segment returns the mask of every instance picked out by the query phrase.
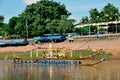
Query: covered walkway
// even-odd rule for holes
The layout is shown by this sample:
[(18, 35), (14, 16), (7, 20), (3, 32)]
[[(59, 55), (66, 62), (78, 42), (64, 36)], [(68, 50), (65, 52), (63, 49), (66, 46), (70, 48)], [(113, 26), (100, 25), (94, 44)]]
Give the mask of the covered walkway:
[[(115, 25), (115, 33), (118, 33), (118, 24), (120, 24), (120, 21), (110, 21), (110, 22), (91, 23), (91, 24), (80, 24), (75, 26), (75, 28), (81, 28), (86, 26), (89, 26), (89, 35), (90, 35), (91, 31), (90, 29), (91, 26), (101, 26), (103, 28), (107, 29), (107, 32), (108, 32), (108, 28), (110, 27), (110, 25)], [(99, 31), (99, 30), (98, 30)], [(99, 33), (99, 32), (98, 33)]]

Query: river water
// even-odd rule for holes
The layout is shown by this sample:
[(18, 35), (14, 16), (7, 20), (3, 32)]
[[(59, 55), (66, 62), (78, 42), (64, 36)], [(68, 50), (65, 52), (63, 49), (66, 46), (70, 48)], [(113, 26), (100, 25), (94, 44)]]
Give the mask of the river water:
[(0, 80), (120, 80), (120, 60), (106, 60), (105, 62), (98, 64), (94, 66), (86, 66), (70, 65), (51, 65), (45, 64), (47, 65), (37, 64), (15, 64), (8, 62), (4, 61), (0, 61)]

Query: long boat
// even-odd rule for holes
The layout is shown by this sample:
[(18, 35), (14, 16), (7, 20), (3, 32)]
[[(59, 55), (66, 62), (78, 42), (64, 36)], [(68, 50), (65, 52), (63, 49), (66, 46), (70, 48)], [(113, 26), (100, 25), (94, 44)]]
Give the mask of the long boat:
[(43, 58), (35, 58), (37, 59), (31, 58), (32, 59), (28, 58), (14, 58), (13, 63), (16, 64), (49, 64), (50, 65), (63, 64), (67, 65), (72, 64), (82, 66), (92, 66), (100, 63), (106, 60), (104, 59), (106, 58), (101, 58), (101, 59), (94, 61), (96, 62), (88, 63), (82, 63), (82, 60), (81, 60), (77, 58), (73, 58), (69, 59), (71, 58), (67, 59), (57, 59), (47, 58), (49, 59)]

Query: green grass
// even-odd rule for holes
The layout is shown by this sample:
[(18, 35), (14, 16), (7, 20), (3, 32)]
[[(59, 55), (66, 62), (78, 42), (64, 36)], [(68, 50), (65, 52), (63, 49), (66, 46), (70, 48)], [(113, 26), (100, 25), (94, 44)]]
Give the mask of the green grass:
[(73, 52), (72, 55), (73, 58), (79, 58), (80, 57), (80, 53), (78, 52)]
[[(79, 58), (80, 54), (81, 53), (77, 52), (73, 51), (72, 54), (72, 58)], [(67, 52), (65, 55), (66, 58), (70, 58), (71, 56), (70, 52)]]
[[(14, 58), (14, 54), (10, 53), (12, 52), (8, 52), (6, 53), (0, 53), (0, 59), (3, 60), (4, 60), (4, 59), (7, 55), (7, 59), (13, 59)], [(30, 53), (26, 52), (27, 53), (23, 53), (15, 54), (17, 57), (24, 58), (30, 58)], [(38, 58), (42, 58), (43, 57), (43, 53), (41, 52), (38, 53)], [(36, 58), (36, 54), (34, 53), (32, 53), (32, 58)], [(47, 54), (46, 52), (45, 54)]]
[(85, 57), (92, 54), (94, 54), (96, 53), (92, 50), (87, 50), (87, 49), (83, 51), (82, 56)]
[[(15, 56), (22, 58), (31, 58), (30, 55), (30, 53), (21, 53), (23, 54), (18, 54)], [(38, 57), (36, 57), (36, 53), (32, 53), (32, 58), (42, 58), (44, 54), (41, 52), (39, 52), (38, 55)], [(46, 52), (45, 54), (47, 54)]]
[(113, 55), (110, 53), (103, 53), (96, 56), (97, 57), (101, 58), (104, 57), (109, 57)]
[(6, 53), (0, 53), (0, 59), (2, 59), (3, 60), (7, 55), (8, 59), (13, 59), (14, 57), (14, 55), (10, 52)]
[[(6, 53), (0, 53), (0, 59), (4, 59), (7, 55), (8, 57), (6, 58), (10, 59), (13, 59), (14, 58), (14, 54), (11, 53), (13, 52), (8, 52)], [(40, 52), (38, 53), (38, 57), (36, 57), (36, 53), (34, 51), (32, 54), (32, 58), (42, 58), (43, 56), (48, 54), (48, 52), (46, 51), (44, 52)], [(82, 54), (82, 57), (88, 56), (89, 55), (97, 53), (96, 52), (92, 50), (84, 50)], [(16, 54), (17, 57), (24, 58), (31, 58), (30, 55), (30, 53), (28, 52), (24, 53), (22, 53)], [(96, 55), (97, 58), (108, 57), (113, 55), (111, 53), (107, 53), (103, 51), (103, 52), (100, 53), (102, 54)], [(72, 54), (72, 58), (79, 58), (80, 56), (80, 52), (73, 51)], [(66, 52), (65, 56), (66, 58), (70, 58), (71, 56), (70, 51), (69, 51), (67, 52)], [(53, 54), (54, 54), (54, 53), (53, 52)]]

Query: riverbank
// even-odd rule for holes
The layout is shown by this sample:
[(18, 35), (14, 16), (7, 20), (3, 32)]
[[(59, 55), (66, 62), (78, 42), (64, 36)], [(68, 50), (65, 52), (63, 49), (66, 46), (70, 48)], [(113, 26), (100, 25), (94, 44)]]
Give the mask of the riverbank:
[[(62, 47), (66, 48), (64, 47), (74, 50), (81, 50), (85, 49), (90, 48), (94, 50), (98, 50), (102, 49), (102, 50), (107, 52), (108, 53), (112, 53), (113, 55), (113, 56), (109, 58), (113, 58), (120, 59), (120, 39), (116, 38), (118, 39), (101, 39), (103, 40), (99, 39), (94, 40), (86, 39), (88, 40), (83, 40), (83, 38), (81, 39), (75, 39), (73, 43), (69, 43), (68, 40), (64, 41), (65, 42), (54, 43), (53, 42), (52, 47), (57, 48), (64, 48)], [(38, 47), (40, 48), (48, 48), (49, 44), (47, 43), (43, 44), (33, 44), (35, 45), (30, 44), (26, 46), (9, 47), (1, 47), (0, 49), (0, 53), (11, 52), (21, 53), (29, 51), (33, 49), (37, 49)], [(42, 50), (44, 49), (40, 49)]]
[[(90, 48), (94, 50), (98, 50), (102, 49), (104, 51), (108, 53), (112, 53), (114, 55), (110, 58), (115, 58), (120, 59), (120, 40), (95, 40), (93, 41), (76, 41), (72, 43), (69, 43), (68, 41), (60, 43), (56, 43), (52, 44), (52, 48), (53, 47), (61, 48), (64, 47), (74, 50), (81, 50), (85, 49)], [(50, 45), (46, 44), (45, 45), (41, 45), (41, 48), (46, 48)]]

